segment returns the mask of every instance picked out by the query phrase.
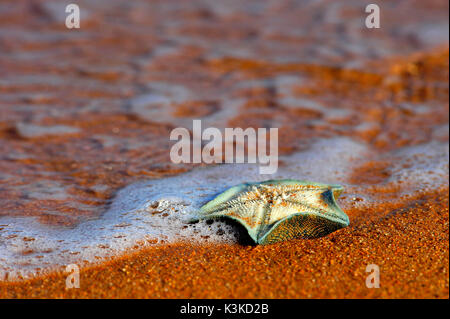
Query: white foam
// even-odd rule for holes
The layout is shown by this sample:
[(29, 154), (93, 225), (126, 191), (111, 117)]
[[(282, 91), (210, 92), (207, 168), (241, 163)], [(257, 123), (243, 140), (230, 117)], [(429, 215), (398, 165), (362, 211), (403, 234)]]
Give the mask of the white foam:
[(395, 165), (390, 169), (391, 173), (390, 181), (402, 184), (402, 193), (412, 193), (420, 191), (434, 190), (436, 186), (448, 184), (449, 166), (449, 147), (448, 143), (441, 143), (433, 141), (429, 143), (401, 149), (394, 154), (398, 159)]
[(49, 135), (57, 135), (74, 134), (80, 131), (78, 128), (64, 125), (42, 126), (28, 123), (17, 123), (16, 128), (20, 136), (27, 138), (32, 138), (44, 136)]

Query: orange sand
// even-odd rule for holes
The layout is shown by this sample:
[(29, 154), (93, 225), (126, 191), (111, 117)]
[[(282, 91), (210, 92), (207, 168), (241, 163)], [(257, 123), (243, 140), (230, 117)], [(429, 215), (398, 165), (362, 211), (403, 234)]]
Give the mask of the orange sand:
[[(78, 1), (88, 13), (82, 23), (83, 37), (74, 30), (68, 31), (44, 0), (5, 4), (0, 11), (0, 25), (11, 32), (4, 32), (0, 41), (0, 150), (0, 216), (36, 217), (43, 224), (53, 226), (75, 226), (84, 220), (101, 217), (117, 190), (138, 180), (178, 174), (195, 166), (174, 165), (169, 159), (169, 135), (180, 119), (202, 118), (217, 112), (223, 99), (245, 99), (237, 114), (222, 120), (225, 127), (280, 127), (279, 154), (286, 154), (307, 148), (314, 139), (348, 136), (381, 154), (404, 147), (435, 141), (448, 142), (448, 133), (438, 129), (448, 124), (449, 111), (448, 102), (449, 55), (448, 42), (439, 47), (424, 45), (417, 37), (430, 16), (437, 22), (448, 25), (448, 1), (398, 2), (383, 4), (383, 27), (378, 30), (362, 30), (365, 39), (371, 39), (392, 54), (368, 56), (369, 51), (346, 50), (347, 41), (358, 33), (345, 21), (362, 21), (363, 6), (342, 5), (340, 25), (321, 13), (335, 5), (335, 1), (324, 1), (321, 6), (292, 7), (289, 2), (279, 2), (274, 10), (263, 11), (258, 15), (237, 11), (224, 19), (194, 3), (185, 10), (159, 11), (153, 7), (169, 1), (135, 1), (131, 4), (104, 7), (96, 2)], [(22, 282), (0, 282), (0, 298), (203, 298), (449, 298), (449, 203), (448, 186), (438, 191), (400, 200), (395, 204), (381, 204), (364, 210), (355, 208), (346, 211), (351, 221), (351, 226), (317, 240), (298, 240), (267, 246), (173, 244), (145, 249), (81, 271), (81, 289), (65, 290), (66, 273), (59, 272)], [(188, 88), (195, 93), (191, 99), (170, 106), (171, 119), (163, 123), (129, 111), (130, 100), (150, 91), (144, 83), (163, 82)], [(388, 183), (389, 169), (397, 159), (385, 157), (386, 162), (374, 159), (353, 170), (350, 184), (374, 186), (367, 191), (375, 193), (378, 200), (388, 202), (400, 194)], [(289, 96), (307, 100), (326, 106), (322, 112), (305, 105), (290, 105), (276, 86), (257, 84), (261, 80), (294, 75), (306, 80), (295, 85)], [(79, 133), (28, 137), (19, 129), (22, 122), (44, 126), (67, 125), (78, 129)], [(259, 32), (260, 23), (278, 16), (280, 27), (318, 31), (305, 36), (282, 32)], [(216, 43), (231, 48), (249, 47), (256, 54), (246, 58), (210, 55)], [(367, 264), (378, 264), (381, 271), (381, 289), (368, 289), (365, 285)], [(298, 54), (305, 62), (276, 62), (274, 48)], [(55, 199), (45, 185), (50, 179), (64, 191)], [(178, 45), (173, 37), (187, 44), (192, 36), (212, 46)], [(153, 56), (156, 48), (172, 47), (172, 53)], [(251, 88), (234, 86), (251, 80), (257, 80)], [(394, 32), (400, 24), (413, 33)], [(343, 110), (340, 116), (326, 117), (333, 110)], [(348, 67), (350, 61), (360, 62), (363, 68)], [(418, 112), (421, 105), (427, 105), (426, 112)], [(179, 31), (172, 21), (181, 22)]]
[[(363, 222), (338, 231), (326, 237), (314, 240), (296, 240), (268, 246), (212, 245), (194, 246), (184, 243), (155, 247), (96, 266), (81, 270), (79, 289), (65, 289), (66, 273), (57, 273), (19, 283), (0, 283), (0, 297), (5, 298), (208, 298), (449, 298), (449, 205), (448, 188), (433, 194), (423, 195), (407, 208), (391, 210), (376, 222)], [(377, 264), (380, 268), (380, 289), (368, 289), (365, 285), (366, 275), (365, 269), (368, 264)]]

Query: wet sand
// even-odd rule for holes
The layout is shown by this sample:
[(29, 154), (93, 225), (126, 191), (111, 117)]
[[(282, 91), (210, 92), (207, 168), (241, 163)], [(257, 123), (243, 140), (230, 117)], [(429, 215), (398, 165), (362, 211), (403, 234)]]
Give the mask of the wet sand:
[[(113, 1), (79, 1), (84, 15), (80, 32), (64, 28), (64, 8), (55, 0), (0, 3), (0, 229), (0, 249), (8, 250), (13, 263), (0, 263), (0, 298), (449, 298), (449, 184), (435, 181), (428, 165), (426, 153), (417, 162), (402, 153), (405, 148), (448, 142), (449, 103), (448, 94), (449, 63), (447, 1), (408, 2), (395, 1), (383, 3), (383, 28), (374, 31), (362, 27), (364, 9), (359, 1), (312, 3), (289, 1), (266, 5), (254, 0), (249, 6), (232, 1), (226, 6), (198, 1), (181, 5), (179, 1)], [(199, 118), (212, 127), (279, 127), (279, 155), (307, 151), (318, 140), (346, 137), (370, 150), (366, 158), (347, 171), (345, 204), (355, 195), (355, 204), (345, 207), (351, 222), (349, 227), (315, 240), (296, 240), (268, 246), (190, 242), (161, 243), (126, 251), (96, 265), (96, 255), (81, 269), (80, 289), (65, 289), (66, 272), (60, 271), (17, 282), (7, 281), (3, 275), (11, 264), (25, 268), (51, 251), (34, 243), (35, 239), (14, 234), (14, 222), (1, 222), (9, 218), (23, 218), (51, 228), (75, 228), (90, 220), (101, 220), (120, 189), (138, 181), (182, 174), (199, 165), (176, 165), (169, 160), (171, 129), (188, 125)], [(424, 188), (405, 195), (410, 186), (392, 173), (397, 166), (422, 173), (417, 182)], [(380, 289), (368, 289), (365, 284), (367, 264), (380, 266)], [(448, 177), (448, 160), (436, 175)]]
[[(449, 212), (448, 189), (443, 189), (435, 194), (425, 194), (411, 202), (407, 207), (392, 209), (389, 205), (376, 207), (380, 210), (390, 210), (389, 214), (374, 222), (361, 223), (357, 226), (340, 230), (324, 238), (313, 240), (296, 240), (268, 246), (228, 245), (193, 245), (182, 243), (150, 248), (100, 265), (86, 268), (80, 272), (80, 289), (65, 289), (66, 273), (61, 272), (19, 283), (0, 284), (0, 297), (5, 298), (449, 298)], [(367, 289), (366, 284), (366, 268), (368, 264), (377, 264), (380, 268), (380, 288)]]

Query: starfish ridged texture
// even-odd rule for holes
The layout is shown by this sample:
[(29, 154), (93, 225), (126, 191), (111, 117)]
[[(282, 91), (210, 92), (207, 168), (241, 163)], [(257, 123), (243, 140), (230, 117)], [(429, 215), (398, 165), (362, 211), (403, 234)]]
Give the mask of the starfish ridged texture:
[(296, 238), (314, 238), (324, 236), (338, 229), (349, 225), (349, 218), (339, 207), (335, 200), (343, 190), (342, 186), (316, 183), (289, 179), (291, 180), (271, 180), (259, 183), (246, 183), (235, 186), (220, 194), (201, 208), (195, 220), (227, 217), (236, 220), (246, 228), (251, 238), (258, 244), (269, 244)]

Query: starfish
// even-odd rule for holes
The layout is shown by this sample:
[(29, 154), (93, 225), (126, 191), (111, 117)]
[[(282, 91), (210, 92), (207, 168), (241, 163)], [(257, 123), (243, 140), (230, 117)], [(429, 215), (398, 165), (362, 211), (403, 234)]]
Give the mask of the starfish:
[(210, 219), (225, 217), (235, 220), (244, 226), (255, 243), (265, 245), (295, 238), (314, 238), (324, 236), (336, 230), (349, 225), (349, 218), (339, 207), (334, 199), (343, 192), (343, 187), (339, 185), (323, 184), (297, 180), (288, 179), (284, 180), (270, 180), (259, 183), (245, 183), (233, 187), (220, 194), (200, 208), (199, 212), (193, 220)]

